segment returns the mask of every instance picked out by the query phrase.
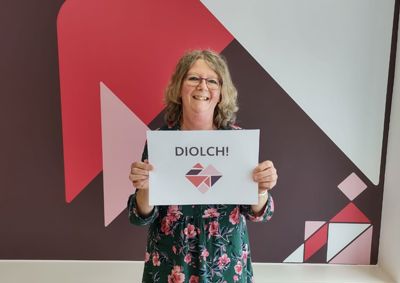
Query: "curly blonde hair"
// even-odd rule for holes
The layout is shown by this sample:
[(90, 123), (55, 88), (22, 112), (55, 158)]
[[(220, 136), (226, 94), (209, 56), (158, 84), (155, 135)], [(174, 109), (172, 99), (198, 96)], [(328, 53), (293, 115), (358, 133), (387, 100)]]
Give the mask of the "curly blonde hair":
[(231, 126), (235, 122), (238, 109), (237, 96), (237, 90), (233, 84), (227, 64), (227, 63), (224, 57), (211, 50), (194, 50), (186, 53), (181, 57), (176, 66), (175, 70), (165, 91), (164, 98), (164, 102), (166, 106), (165, 120), (167, 124), (174, 124), (179, 123), (182, 116), (182, 100), (180, 95), (183, 81), (186, 75), (189, 70), (198, 59), (203, 59), (207, 64), (218, 76), (221, 83), (221, 99), (214, 111), (214, 123), (218, 128)]

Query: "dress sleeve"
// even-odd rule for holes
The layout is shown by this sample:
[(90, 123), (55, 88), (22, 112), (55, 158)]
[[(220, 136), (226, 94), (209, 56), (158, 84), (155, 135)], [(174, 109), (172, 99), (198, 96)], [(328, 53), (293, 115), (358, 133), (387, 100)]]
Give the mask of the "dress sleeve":
[(150, 224), (158, 217), (158, 207), (154, 205), (154, 208), (149, 216), (145, 217), (140, 216), (137, 211), (136, 194), (136, 192), (130, 196), (128, 200), (128, 205), (127, 205), (129, 220), (132, 224), (140, 226), (142, 226)]
[(252, 211), (251, 206), (252, 205), (241, 205), (240, 208), (241, 212), (246, 218), (247, 219), (253, 222), (266, 222), (270, 220), (273, 214), (274, 210), (274, 201), (271, 194), (268, 191), (268, 198), (267, 202), (262, 211), (260, 211), (257, 215)]

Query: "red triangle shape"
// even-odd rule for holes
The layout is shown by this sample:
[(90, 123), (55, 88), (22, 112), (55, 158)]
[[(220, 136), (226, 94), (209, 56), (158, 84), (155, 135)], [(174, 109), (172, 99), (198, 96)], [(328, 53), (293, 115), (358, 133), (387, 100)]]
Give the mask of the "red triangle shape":
[(328, 225), (326, 222), (317, 232), (307, 239), (304, 245), (304, 261), (306, 261), (319, 250), (327, 243), (328, 235)]
[(359, 210), (351, 201), (350, 203), (335, 216), (329, 221), (332, 222), (344, 222), (367, 223), (371, 223), (371, 222), (364, 213)]
[(207, 178), (209, 177), (207, 176), (186, 176), (186, 177), (193, 185), (197, 187)]
[(194, 168), (203, 169), (203, 166), (199, 163), (197, 163), (197, 164), (192, 167)]

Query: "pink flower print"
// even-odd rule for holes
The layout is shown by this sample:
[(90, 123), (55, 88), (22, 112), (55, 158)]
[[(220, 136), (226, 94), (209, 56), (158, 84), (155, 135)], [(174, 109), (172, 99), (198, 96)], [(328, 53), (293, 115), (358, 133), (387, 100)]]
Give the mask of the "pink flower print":
[(239, 223), (240, 222), (240, 218), (239, 218), (240, 216), (239, 207), (235, 207), (232, 211), (229, 216), (229, 221), (234, 225)]
[(203, 257), (203, 260), (207, 260), (206, 259), (209, 255), (209, 253), (207, 249), (204, 249), (201, 253), (201, 257)]
[(191, 275), (190, 280), (189, 278), (189, 283), (199, 283), (199, 277), (194, 275)]
[(210, 208), (206, 210), (205, 210), (203, 215), (202, 218), (208, 218), (215, 217), (219, 217), (220, 214), (216, 208)]
[(153, 265), (154, 266), (160, 266), (159, 254), (156, 252), (155, 252), (152, 259)]
[(171, 226), (170, 228), (171, 222), (167, 217), (165, 217), (162, 219), (161, 226), (161, 231), (166, 235), (168, 235), (172, 233), (171, 230)]
[(239, 279), (237, 275), (234, 275), (233, 278), (234, 282), (237, 282)]
[(224, 268), (226, 266), (230, 263), (230, 258), (226, 255), (228, 254), (224, 254), (220, 257), (219, 257), (218, 261), (218, 265), (220, 269)]
[(196, 230), (194, 225), (188, 224), (188, 225), (184, 230), (184, 234), (189, 238), (194, 238), (197, 234)]
[(185, 280), (185, 274), (180, 271), (182, 270), (181, 266), (173, 266), (175, 267), (171, 270), (171, 274), (169, 275), (168, 276), (168, 283), (183, 283)]
[(185, 263), (189, 264), (191, 261), (191, 255), (189, 252), (184, 258)]
[(248, 251), (243, 251), (242, 255), (242, 259), (245, 263), (247, 261), (248, 255)]
[(150, 259), (150, 255), (147, 251), (145, 254), (145, 262), (148, 262)]
[(173, 253), (176, 254), (177, 254), (177, 250), (175, 245), (173, 245), (172, 248)]
[(167, 216), (167, 217), (171, 222), (175, 222), (179, 219), (182, 214), (181, 210), (180, 212), (177, 205), (172, 205), (168, 207)]
[[(270, 212), (274, 212), (274, 201), (271, 195), (270, 197), (269, 195), (270, 199)], [(273, 214), (269, 214), (266, 219), (267, 221), (271, 219), (272, 215)]]
[(239, 275), (243, 274), (242, 273), (242, 269), (243, 269), (241, 261), (238, 261), (236, 265), (234, 267), (235, 273)]
[(219, 223), (216, 221), (214, 221), (210, 223), (209, 228), (209, 237), (218, 235), (219, 227)]

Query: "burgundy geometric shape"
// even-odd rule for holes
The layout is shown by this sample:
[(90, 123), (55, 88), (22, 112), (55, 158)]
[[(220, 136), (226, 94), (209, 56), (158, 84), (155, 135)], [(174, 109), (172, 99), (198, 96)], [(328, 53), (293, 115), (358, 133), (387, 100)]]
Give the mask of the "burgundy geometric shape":
[(187, 174), (188, 175), (197, 175), (203, 170), (201, 169), (194, 169), (190, 170)]
[(211, 186), (212, 186), (223, 176), (211, 176)]

